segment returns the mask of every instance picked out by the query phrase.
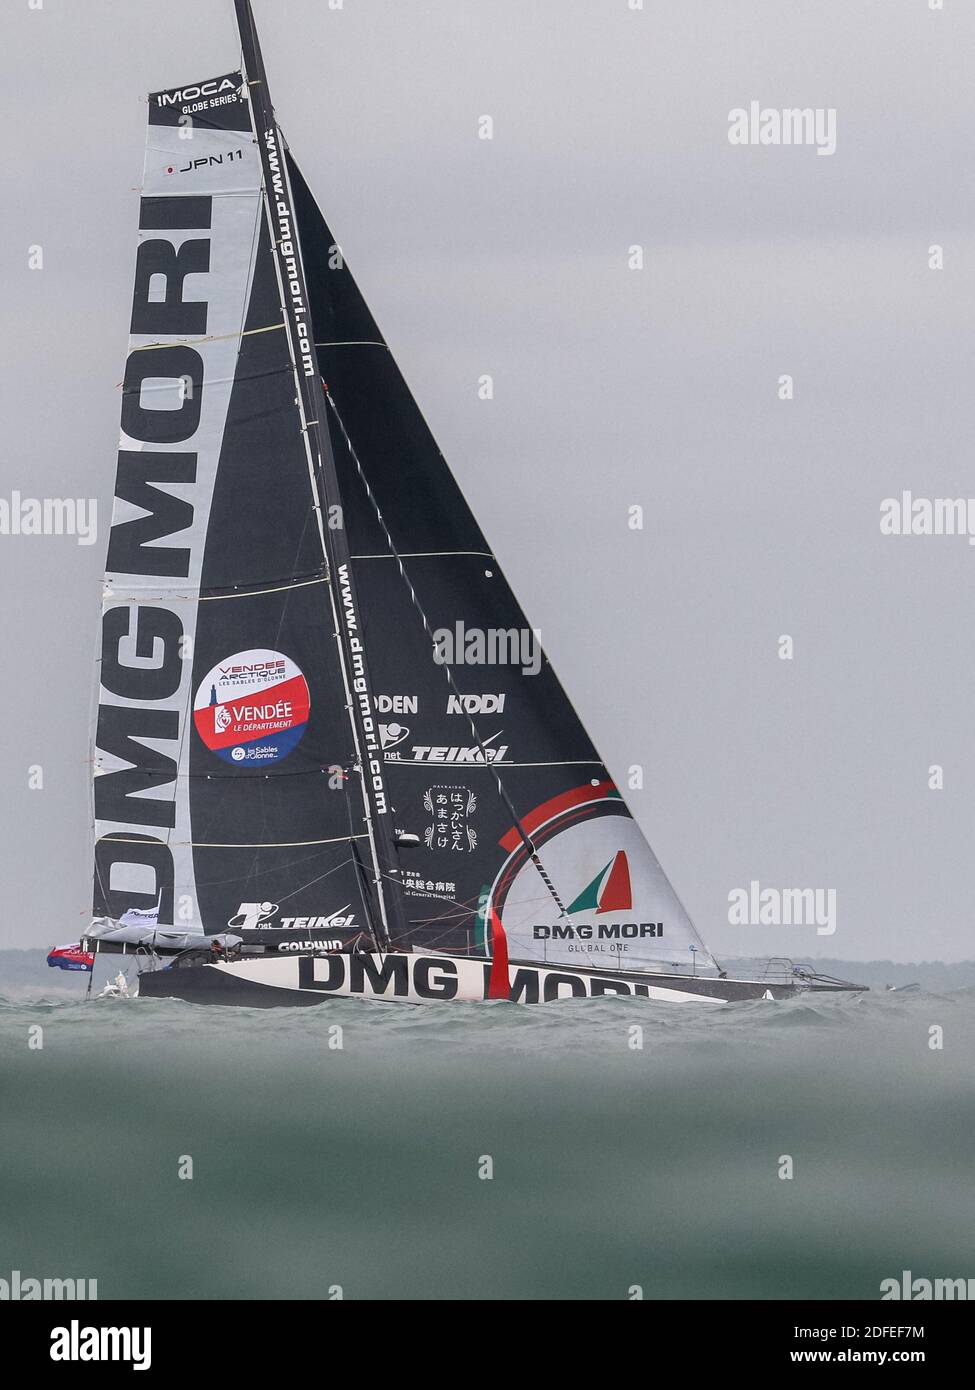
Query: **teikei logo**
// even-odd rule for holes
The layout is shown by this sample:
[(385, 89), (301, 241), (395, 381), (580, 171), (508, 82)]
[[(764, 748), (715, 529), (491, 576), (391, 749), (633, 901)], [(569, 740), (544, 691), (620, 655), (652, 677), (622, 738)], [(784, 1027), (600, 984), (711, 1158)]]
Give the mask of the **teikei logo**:
[(270, 902), (258, 903), (241, 903), (237, 913), (229, 919), (227, 925), (232, 930), (264, 930), (279, 929), (296, 931), (355, 930), (357, 926), (354, 912), (348, 912), (349, 903), (327, 915), (295, 916), (281, 916), (279, 920), (274, 920), (280, 909), (278, 904)]
[(111, 1327), (82, 1326), (78, 1320), (72, 1320), (68, 1326), (60, 1326), (52, 1329), (50, 1355), (52, 1361), (94, 1362), (131, 1361), (133, 1370), (148, 1370), (151, 1366), (151, 1327)]
[(501, 737), (503, 730), (498, 732), (483, 740), (479, 746), (470, 747), (452, 746), (432, 746), (420, 745), (412, 747), (412, 761), (418, 762), (459, 763), (496, 763), (503, 762), (508, 751), (508, 745), (492, 746), (495, 740)]
[(251, 930), (270, 927), (272, 919), (279, 909), (278, 904), (268, 901), (259, 903), (241, 903), (236, 914), (228, 920), (227, 926), (231, 929), (246, 929)]
[(348, 912), (349, 903), (329, 915), (291, 917), (281, 917), (281, 929), (298, 931), (343, 930), (352, 930), (356, 928), (355, 914)]
[(295, 662), (282, 653), (266, 649), (253, 649), (231, 655), (213, 666), (198, 686), (194, 703), (195, 727), (206, 746), (222, 760), (238, 765), (274, 765), (292, 752), (303, 736), (310, 713), (310, 695), (305, 677)]

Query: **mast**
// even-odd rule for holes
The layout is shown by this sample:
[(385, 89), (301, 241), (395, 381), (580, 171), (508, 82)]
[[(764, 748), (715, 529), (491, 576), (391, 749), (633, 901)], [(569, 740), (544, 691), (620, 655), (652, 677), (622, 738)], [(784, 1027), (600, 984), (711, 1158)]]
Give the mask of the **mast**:
[(378, 724), (365, 647), (363, 623), (355, 586), (341, 495), (328, 428), (326, 406), (284, 148), (271, 103), (266, 74), (250, 0), (234, 0), (254, 132), (260, 153), (264, 187), (264, 202), (270, 231), (316, 506), (316, 518), (323, 552), (328, 566), (331, 607), (365, 808), (380, 925), (387, 945), (392, 937), (403, 941), (406, 929), (400, 874)]

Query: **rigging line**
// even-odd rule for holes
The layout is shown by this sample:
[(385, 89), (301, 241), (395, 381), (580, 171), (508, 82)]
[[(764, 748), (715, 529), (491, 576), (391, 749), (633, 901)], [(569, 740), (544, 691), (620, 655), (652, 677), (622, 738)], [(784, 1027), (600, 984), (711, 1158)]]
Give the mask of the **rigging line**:
[[(171, 847), (218, 848), (237, 849), (241, 848), (256, 849), (304, 847), (331, 844), (345, 844), (349, 837), (341, 836), (324, 839), (315, 839), (287, 842), (203, 842), (190, 840), (174, 842)], [(102, 841), (114, 843), (129, 843), (145, 845), (145, 839), (110, 834), (102, 837)], [(367, 838), (363, 833), (353, 838)]]
[[(455, 914), (442, 913), (433, 917), (417, 917), (409, 919), (412, 927), (422, 927), (432, 932), (438, 928), (443, 928), (436, 936), (431, 937), (431, 942), (424, 942), (424, 949), (431, 948), (436, 950), (436, 943), (442, 941), (451, 942), (459, 926), (468, 930), (477, 923), (478, 910), (465, 908), (462, 904), (458, 904), (458, 910)], [(451, 954), (465, 951), (475, 955), (475, 946), (469, 944), (463, 947), (450, 944), (449, 949)]]
[(242, 352), (241, 338), (249, 336), (275, 330), (278, 325), (274, 324), (253, 330), (247, 330), (246, 325), (257, 274), (258, 259), (260, 251), (260, 236), (263, 223), (263, 200), (258, 189), (255, 201), (255, 214), (253, 219), (251, 243), (249, 251), (247, 276), (241, 295), (238, 332), (235, 336), (238, 343), (234, 375), (235, 385)]
[[(180, 731), (179, 742), (175, 760), (177, 770), (183, 766), (183, 756), (191, 720), (191, 712), (193, 705), (193, 658), (183, 659), (190, 673), (185, 685), (185, 694), (180, 715)], [(167, 827), (165, 843), (168, 849), (173, 849), (171, 837), (175, 829), (176, 811), (178, 804), (179, 784), (177, 781), (174, 788), (174, 813), (173, 824)], [(187, 782), (187, 814), (189, 818), (189, 790)], [(160, 895), (158, 900), (161, 908), (161, 895), (162, 889), (160, 885)], [(185, 671), (179, 674), (182, 682)], [(187, 772), (189, 768), (187, 760)]]
[[(324, 394), (334, 414), (369, 501), (386, 538), (388, 544), (433, 649), (438, 647), (425, 612), (409, 578), (373, 492), (328, 386), (323, 382)], [(528, 854), (559, 909), (561, 917), (567, 916), (567, 911), (532, 842), (499, 776), (494, 774), (500, 796), (513, 821)], [(468, 716), (469, 727), (485, 765), (490, 765), (485, 749), (472, 717)], [(449, 665), (444, 661), (442, 668), (451, 691), (462, 704), (462, 698)]]
[(332, 874), (337, 872), (353, 862), (351, 857), (340, 862), (324, 873), (316, 876), (306, 882), (299, 884), (290, 892), (280, 897), (280, 903), (286, 902), (300, 893), (318, 883), (323, 881)]
[[(307, 865), (307, 856), (303, 858), (277, 863), (271, 868), (256, 870), (252, 868), (248, 876), (248, 882), (253, 882), (260, 878), (272, 873), (279, 874), (296, 866)], [(240, 884), (240, 877), (239, 873), (226, 878), (198, 880), (196, 886), (209, 888), (220, 887), (231, 883)], [(318, 877), (323, 879), (345, 867), (352, 860), (343, 860)], [(299, 887), (298, 891), (310, 884), (304, 884)], [(314, 878), (311, 883), (318, 882)], [(177, 887), (184, 886), (180, 883)]]
[[(329, 577), (325, 575), (313, 579), (303, 580), (297, 583), (287, 583), (268, 588), (249, 589), (245, 592), (210, 595), (201, 595), (197, 593), (163, 593), (157, 598), (143, 596), (143, 590), (133, 591), (133, 598), (136, 594), (139, 604), (149, 603), (206, 602), (245, 599), (252, 597), (262, 597), (266, 595), (318, 584), (329, 584)], [(118, 599), (125, 602), (113, 589), (103, 590), (103, 598)]]
[(156, 342), (133, 348), (131, 352), (139, 352), (153, 350), (158, 350), (177, 345), (195, 346), (218, 341), (228, 341), (284, 329), (284, 322), (265, 327), (249, 330), (243, 329), (239, 332), (220, 335), (210, 335), (199, 338), (189, 338), (175, 337), (166, 342)]
[(499, 767), (515, 767), (519, 768), (534, 767), (604, 766), (598, 759), (586, 760), (564, 760), (533, 762), (517, 762), (506, 759), (485, 763), (474, 761), (459, 763), (428, 761), (423, 759), (391, 757), (387, 755), (385, 761), (391, 765), (402, 766), (418, 765), (427, 768), (432, 766), (439, 767), (455, 767), (470, 768), (487, 767), (491, 769)]
[(350, 835), (352, 842), (352, 857), (366, 922), (374, 950), (382, 954), (382, 941), (380, 935), (376, 930), (368, 888), (367, 870), (354, 842), (351, 801), (347, 794), (347, 805)]
[[(290, 374), (289, 369), (284, 367), (273, 367), (261, 371), (251, 370), (247, 376), (240, 376), (235, 369), (234, 376), (218, 377), (211, 374), (207, 379), (210, 385), (232, 386), (241, 382), (248, 384)], [(154, 391), (165, 392), (170, 392), (172, 388), (165, 386), (154, 387), (144, 386), (142, 392), (149, 393)], [(234, 339), (240, 339), (244, 333), (236, 333), (227, 336)], [(123, 389), (125, 384), (124, 380), (116, 384), (116, 389)], [(163, 348), (171, 344), (160, 343), (153, 346)], [(238, 360), (241, 353), (238, 347)], [(134, 348), (129, 351), (143, 350)]]
[[(463, 900), (454, 898), (441, 897), (437, 899), (445, 904), (445, 909), (433, 915), (410, 919), (413, 924), (421, 924), (425, 926), (435, 926), (442, 922), (456, 925), (457, 921), (476, 920), (481, 910), (480, 895)], [(544, 899), (537, 899), (532, 901), (544, 901)], [(429, 896), (437, 896), (435, 893)]]
[[(475, 915), (480, 908), (472, 905), (479, 901), (479, 897), (473, 896), (466, 900), (461, 900), (454, 897), (448, 897), (446, 893), (438, 894), (435, 889), (428, 895), (424, 889), (423, 895), (437, 897), (438, 901), (442, 901), (450, 908), (460, 908)], [(435, 917), (426, 917), (423, 921), (432, 921), (439, 920)], [(422, 882), (438, 880), (428, 880), (423, 876)], [(408, 871), (416, 872), (419, 879), (418, 871)], [(417, 887), (416, 892), (421, 891)], [(388, 874), (384, 876), (390, 877)]]
[(291, 591), (299, 588), (330, 583), (327, 574), (312, 579), (302, 580), (295, 583), (287, 583), (268, 588), (250, 589), (246, 592), (217, 595), (198, 595), (198, 602), (207, 602), (263, 596), (267, 594)]
[(330, 342), (320, 341), (316, 340), (315, 344), (316, 348), (325, 348), (345, 346), (370, 346), (382, 348), (389, 352), (388, 343), (365, 340), (334, 341)]
[[(458, 550), (456, 551), (402, 552), (400, 558), (421, 558), (467, 556), (482, 558), (495, 561), (494, 555), (490, 552), (485, 552), (469, 550)], [(395, 554), (364, 554), (351, 556), (352, 560), (389, 560), (397, 558)]]
[[(255, 191), (252, 187), (240, 186), (241, 187), (221, 189), (215, 188), (202, 196), (217, 200), (240, 199), (249, 199), (255, 197)], [(140, 185), (130, 186), (131, 191), (139, 192), (142, 196), (150, 199), (167, 198), (181, 199), (196, 196), (185, 192), (162, 193), (157, 191), (146, 193), (147, 184), (144, 180)], [(162, 156), (167, 159), (171, 157), (171, 151), (162, 146), (146, 145), (146, 152)], [(218, 131), (219, 127), (209, 126), (210, 131)], [(204, 129), (198, 123), (195, 128)], [(224, 131), (222, 135), (226, 136), (229, 132)], [(179, 170), (184, 173), (190, 170)]]
[[(147, 769), (145, 776), (163, 779), (153, 785), (161, 787), (180, 780), (210, 781), (218, 783), (222, 781), (231, 782), (238, 779), (240, 772), (196, 772), (178, 768), (173, 772), (156, 767)], [(311, 777), (319, 778), (325, 775), (331, 775), (335, 766), (343, 769), (341, 764), (336, 763), (325, 766), (319, 765), (271, 774), (266, 773), (254, 774), (255, 779), (259, 774), (266, 780), (271, 777), (276, 781), (284, 778)], [(95, 764), (100, 766), (97, 759), (83, 759), (83, 764), (88, 765)], [(143, 800), (161, 800), (161, 798), (142, 798), (131, 792), (130, 795)], [(151, 735), (142, 735), (143, 739)]]
[[(154, 585), (150, 584), (128, 587), (107, 582), (103, 584), (103, 596), (113, 597), (120, 593), (134, 596), (141, 602), (143, 594), (156, 592), (166, 596), (179, 596), (188, 592), (205, 599), (214, 597), (259, 595), (268, 590), (274, 591), (280, 587), (298, 587), (303, 584), (320, 581), (329, 578), (326, 569), (317, 567), (275, 576), (267, 576), (250, 582), (235, 585), (227, 584), (214, 584), (207, 586), (196, 584), (175, 585), (171, 582)], [(111, 571), (115, 573), (124, 578), (125, 571)]]
[[(96, 678), (92, 683), (89, 700), (89, 727), (88, 750), (93, 771), (88, 779), (88, 799), (91, 829), (94, 872), (102, 902), (107, 908), (110, 904), (109, 885), (104, 880), (97, 850), (98, 843), (95, 792), (95, 768), (98, 758), (98, 714), (101, 692), (101, 673), (99, 669), (101, 661), (102, 625), (100, 621), (94, 640), (95, 654)], [(90, 913), (94, 916), (94, 882)]]
[[(435, 945), (441, 942), (447, 942), (449, 949), (453, 950), (456, 943), (456, 935), (459, 929), (467, 934), (471, 934), (477, 925), (477, 917), (472, 913), (459, 909), (454, 915), (443, 914), (435, 918), (415, 917), (410, 919), (411, 935), (410, 945), (419, 945), (417, 928), (422, 928), (425, 934), (421, 949), (426, 949), (428, 945)], [(439, 929), (436, 935), (429, 934)]]
[[(311, 507), (305, 514), (300, 534), (296, 539), (294, 553), (293, 568), (297, 569), (297, 562), (304, 548), (309, 531), (315, 524), (313, 515), (316, 502), (315, 495), (310, 494)], [(290, 613), (290, 598), (282, 601), (275, 639), (279, 644), (286, 619)], [(327, 583), (329, 578), (327, 561), (323, 555), (325, 567), (324, 571), (320, 578)]]

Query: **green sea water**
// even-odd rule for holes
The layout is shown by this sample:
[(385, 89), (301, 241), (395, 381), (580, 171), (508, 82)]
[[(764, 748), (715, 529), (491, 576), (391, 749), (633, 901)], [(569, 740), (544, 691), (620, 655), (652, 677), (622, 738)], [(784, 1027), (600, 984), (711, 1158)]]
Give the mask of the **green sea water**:
[(0, 1278), (18, 1268), (23, 1276), (97, 1279), (99, 1298), (319, 1298), (624, 1300), (640, 1290), (644, 1299), (877, 1299), (885, 1277), (974, 1277), (975, 989), (816, 997), (716, 1006), (610, 998), (530, 1008), (500, 1003), (422, 1007), (335, 999), (311, 1010), (202, 1008), (175, 1001), (82, 1001), (83, 982), (59, 976), (57, 987), (9, 989), (0, 1007)]

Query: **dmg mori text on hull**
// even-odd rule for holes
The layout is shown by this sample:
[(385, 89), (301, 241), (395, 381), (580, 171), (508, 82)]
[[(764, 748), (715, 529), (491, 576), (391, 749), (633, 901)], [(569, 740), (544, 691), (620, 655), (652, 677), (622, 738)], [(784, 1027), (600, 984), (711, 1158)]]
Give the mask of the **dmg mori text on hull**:
[[(492, 962), (439, 955), (392, 953), (337, 954), (244, 962), (222, 962), (157, 970), (140, 976), (140, 993), (143, 997), (180, 999), (190, 1002), (260, 1007), (314, 1005), (336, 997), (357, 997), (419, 1004), (445, 1001), (480, 1002), (492, 997)], [(506, 992), (510, 1002), (532, 1004), (573, 998), (630, 997), (669, 1002), (723, 1003), (757, 999), (775, 1000), (793, 996), (801, 986), (793, 982), (717, 979), (646, 973), (622, 974), (540, 967), (533, 963), (511, 962)], [(818, 984), (808, 988), (835, 989), (841, 986)]]

